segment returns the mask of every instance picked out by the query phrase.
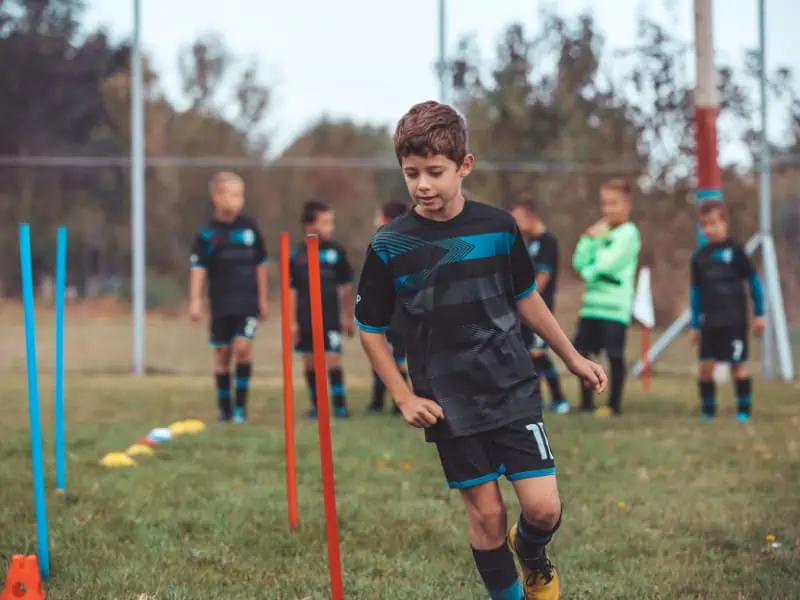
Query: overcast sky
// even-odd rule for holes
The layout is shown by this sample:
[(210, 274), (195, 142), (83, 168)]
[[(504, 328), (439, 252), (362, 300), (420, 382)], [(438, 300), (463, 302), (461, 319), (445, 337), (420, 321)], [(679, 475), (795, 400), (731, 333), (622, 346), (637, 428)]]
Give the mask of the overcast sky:
[[(265, 80), (274, 86), (276, 97), (268, 123), (278, 136), (272, 140), (279, 147), (286, 144), (306, 126), (323, 114), (375, 123), (393, 123), (414, 102), (439, 96), (434, 66), (438, 50), (437, 0), (405, 0), (397, 3), (384, 0), (224, 0), (142, 0), (142, 43), (162, 76), (162, 84), (174, 100), (180, 99), (177, 57), (180, 49), (204, 33), (219, 33), (236, 56), (257, 57)], [(692, 0), (558, 0), (557, 7), (566, 16), (596, 6), (594, 13), (610, 49), (628, 47), (634, 42), (636, 19), (644, 10), (649, 17), (669, 24), (672, 31), (688, 42), (693, 41)], [(486, 54), (490, 56), (503, 29), (516, 19), (535, 27), (539, 7), (545, 4), (534, 0), (448, 0), (446, 38), (450, 51), (463, 34), (475, 34)], [(718, 62), (740, 62), (745, 49), (757, 47), (757, 0), (717, 0), (714, 4), (714, 34)], [(793, 38), (800, 22), (800, 0), (766, 0), (768, 36), (767, 57), (769, 69), (785, 64), (800, 74), (800, 54)], [(92, 0), (88, 26), (104, 25), (116, 39), (130, 36), (132, 29), (132, 0)], [(776, 139), (782, 134), (780, 119), (772, 118), (769, 134)], [(689, 58), (685, 68), (693, 74), (694, 62)]]

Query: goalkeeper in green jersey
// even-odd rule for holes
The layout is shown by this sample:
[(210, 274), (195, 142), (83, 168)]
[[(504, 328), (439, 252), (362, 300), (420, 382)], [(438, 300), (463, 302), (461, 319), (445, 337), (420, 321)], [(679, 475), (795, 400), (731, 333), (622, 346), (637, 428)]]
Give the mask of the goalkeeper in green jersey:
[(586, 230), (579, 240), (573, 256), (573, 267), (586, 284), (574, 346), (582, 355), (589, 357), (605, 351), (610, 364), (610, 385), (608, 406), (595, 409), (593, 391), (582, 389), (581, 411), (594, 412), (599, 416), (620, 415), (622, 408), (622, 395), (625, 377), (625, 348), (627, 329), (631, 319), (637, 263), (641, 244), (638, 228), (629, 220), (632, 207), (632, 189), (624, 180), (613, 179), (605, 183), (601, 189), (601, 219)]

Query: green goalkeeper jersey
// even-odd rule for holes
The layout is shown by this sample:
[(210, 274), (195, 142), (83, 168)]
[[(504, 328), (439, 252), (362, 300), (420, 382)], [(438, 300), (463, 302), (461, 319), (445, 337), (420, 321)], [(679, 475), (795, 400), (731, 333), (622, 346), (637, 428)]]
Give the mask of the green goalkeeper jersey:
[(629, 324), (631, 319), (637, 264), (641, 243), (638, 229), (633, 223), (627, 222), (612, 229), (604, 235), (593, 237), (586, 235), (581, 236), (573, 256), (573, 266), (586, 284), (580, 317), (608, 320)]

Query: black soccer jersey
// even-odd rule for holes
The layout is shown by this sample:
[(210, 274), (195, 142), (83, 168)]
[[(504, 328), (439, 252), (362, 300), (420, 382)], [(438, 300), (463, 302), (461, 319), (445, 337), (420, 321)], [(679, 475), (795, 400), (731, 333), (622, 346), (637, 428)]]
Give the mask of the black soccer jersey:
[[(353, 272), (344, 249), (336, 242), (319, 240), (321, 293), (322, 297), (324, 330), (329, 331), (340, 331), (342, 327), (341, 320), (341, 309), (339, 297), (339, 287), (353, 282)], [(292, 250), (290, 258), (290, 285), (297, 293), (296, 315), (298, 326), (302, 329), (311, 330), (310, 297), (308, 279), (308, 256), (306, 243), (302, 242)]]
[(691, 262), (691, 284), (690, 297), (693, 328), (703, 329), (744, 326), (747, 322), (747, 301), (744, 286), (745, 280), (749, 283), (755, 315), (759, 316), (763, 314), (763, 297), (760, 281), (751, 262), (741, 245), (729, 239), (723, 242), (708, 244), (695, 252)]
[(534, 263), (536, 272), (545, 272), (549, 274), (549, 279), (544, 289), (540, 289), (539, 291), (544, 301), (552, 312), (554, 308), (555, 293), (558, 281), (558, 264), (559, 259), (558, 244), (554, 235), (550, 231), (546, 231), (540, 235), (531, 239), (528, 243), (528, 252)]
[(534, 291), (536, 286), (533, 264), (513, 218), (508, 212), (469, 200), (460, 214), (445, 222), (429, 220), (413, 211), (393, 221), (375, 234), (368, 249), (356, 299), (356, 317), (359, 328), (368, 332), (385, 332), (390, 325), (396, 305), (400, 306), (406, 328), (407, 360), (415, 393), (438, 402), (444, 409), (445, 419), (426, 430), (426, 439), (434, 441), (491, 430), (520, 418), (541, 416), (541, 405), (537, 400), (537, 376), (522, 337), (515, 303)]
[(258, 295), (256, 275), (256, 267), (267, 262), (267, 255), (262, 235), (254, 221), (246, 217), (239, 216), (232, 222), (224, 222), (213, 220), (198, 233), (191, 255), (191, 268), (204, 268), (207, 273), (210, 304), (212, 316), (258, 316)]

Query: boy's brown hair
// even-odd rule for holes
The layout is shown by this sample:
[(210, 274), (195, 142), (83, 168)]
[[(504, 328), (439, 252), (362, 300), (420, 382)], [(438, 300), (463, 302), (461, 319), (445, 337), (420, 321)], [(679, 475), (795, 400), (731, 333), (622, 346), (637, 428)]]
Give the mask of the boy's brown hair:
[(632, 200), (633, 189), (631, 185), (627, 180), (620, 178), (614, 178), (605, 182), (601, 187), (601, 189), (615, 191), (622, 194), (630, 201)]
[(231, 171), (220, 171), (214, 173), (209, 183), (210, 192), (213, 194), (223, 185), (229, 182), (243, 183), (242, 177)]
[(511, 203), (510, 209), (513, 210), (520, 208), (532, 215), (538, 215), (537, 203), (535, 199), (532, 195), (524, 194)]
[(728, 221), (728, 212), (726, 204), (720, 200), (706, 200), (701, 202), (697, 205), (696, 210), (698, 217), (707, 216), (717, 211), (719, 215), (723, 220)]
[(466, 122), (460, 114), (451, 106), (434, 101), (427, 101), (413, 105), (398, 122), (394, 136), (395, 153), (399, 163), (407, 156), (429, 157), (435, 155), (442, 155), (461, 166), (468, 152), (468, 138)]

